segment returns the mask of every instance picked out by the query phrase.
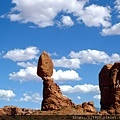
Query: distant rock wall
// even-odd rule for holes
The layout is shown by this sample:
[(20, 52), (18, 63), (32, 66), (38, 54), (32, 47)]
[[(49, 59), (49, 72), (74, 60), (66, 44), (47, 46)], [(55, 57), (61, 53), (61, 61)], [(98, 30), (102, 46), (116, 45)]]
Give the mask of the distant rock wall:
[(103, 66), (103, 67), (100, 72), (99, 75), (99, 85), (101, 93), (101, 100), (100, 102), (101, 106), (101, 110), (109, 110), (107, 111), (113, 114), (120, 114), (120, 62), (115, 62), (117, 63), (112, 64), (114, 65), (110, 64)]

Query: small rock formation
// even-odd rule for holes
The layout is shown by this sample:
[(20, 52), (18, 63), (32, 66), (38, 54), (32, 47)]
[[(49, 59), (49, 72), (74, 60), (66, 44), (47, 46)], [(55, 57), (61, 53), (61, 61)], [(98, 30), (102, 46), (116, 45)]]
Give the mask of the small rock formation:
[(0, 108), (0, 115), (9, 115), (13, 116), (18, 115), (32, 115), (35, 111), (35, 110), (23, 108), (20, 108), (16, 106), (5, 106), (2, 108)]
[(45, 52), (43, 52), (40, 57), (38, 63), (37, 71), (37, 75), (43, 79), (43, 99), (41, 109), (45, 111), (52, 110), (60, 109), (61, 108), (66, 106), (67, 107), (74, 106), (74, 102), (73, 104), (72, 101), (66, 97), (62, 95), (62, 93), (59, 87), (56, 83), (54, 83), (53, 79), (51, 77), (53, 73), (53, 64), (51, 59), (47, 53)]
[(38, 62), (37, 71), (37, 75), (42, 78), (44, 77), (48, 77), (46, 76), (51, 77), (53, 73), (53, 63), (51, 59), (48, 54), (44, 51), (39, 58)]
[(112, 64), (114, 65), (110, 64), (103, 66), (103, 67), (100, 72), (99, 75), (99, 85), (101, 93), (101, 99), (100, 103), (101, 105), (101, 110), (107, 110), (109, 113), (114, 114), (120, 114), (120, 83), (119, 85), (120, 81), (120, 62), (115, 62), (117, 63)]
[(94, 105), (93, 101), (88, 101), (90, 102), (86, 102), (82, 103), (82, 108), (87, 112), (93, 112), (93, 113), (97, 112), (95, 107), (94, 106)]

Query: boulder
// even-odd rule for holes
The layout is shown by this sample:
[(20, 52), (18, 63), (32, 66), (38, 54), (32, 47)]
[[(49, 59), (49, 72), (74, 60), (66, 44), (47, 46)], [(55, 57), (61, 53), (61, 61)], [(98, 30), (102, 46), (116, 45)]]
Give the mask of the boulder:
[(93, 101), (88, 101), (90, 102), (83, 102), (82, 105), (83, 110), (87, 112), (97, 113), (97, 111), (95, 107), (94, 108), (94, 104)]
[(37, 70), (37, 75), (42, 78), (45, 77), (51, 77), (53, 73), (53, 63), (49, 55), (44, 51), (40, 56), (38, 61)]

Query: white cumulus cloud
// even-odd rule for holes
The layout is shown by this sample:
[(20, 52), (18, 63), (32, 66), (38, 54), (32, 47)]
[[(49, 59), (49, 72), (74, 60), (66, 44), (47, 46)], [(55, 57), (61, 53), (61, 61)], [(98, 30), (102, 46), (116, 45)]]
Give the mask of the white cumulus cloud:
[(92, 5), (89, 6), (84, 9), (82, 14), (81, 15), (78, 19), (80, 19), (84, 22), (86, 26), (93, 27), (91, 26), (99, 27), (100, 26), (107, 27), (111, 26), (110, 18), (111, 18), (110, 12), (111, 12), (109, 8), (110, 7), (105, 7), (92, 4)]
[(3, 58), (7, 58), (12, 60), (15, 61), (22, 61), (31, 60), (35, 58), (37, 58), (37, 56), (36, 56), (39, 52), (38, 48), (36, 47), (29, 47), (25, 49), (16, 49), (8, 51), (3, 57)]
[(23, 97), (18, 100), (21, 101), (30, 102), (34, 102), (41, 103), (39, 102), (43, 99), (39, 96), (41, 95), (38, 93), (31, 94), (29, 95), (25, 93), (24, 95), (23, 93)]
[(115, 0), (115, 8), (118, 12), (119, 14), (120, 12), (120, 0)]
[(30, 67), (35, 67), (36, 65), (36, 63), (24, 62), (18, 62), (17, 65), (25, 68)]
[(64, 26), (68, 26), (69, 27), (74, 25), (74, 23), (71, 18), (70, 16), (62, 16), (62, 20), (61, 18), (62, 24)]
[[(29, 62), (18, 62), (17, 65), (24, 67), (17, 72), (13, 72), (9, 74), (9, 79), (13, 80), (17, 80), (21, 82), (22, 84), (22, 82), (33, 81), (40, 81), (41, 79), (41, 78), (37, 76), (37, 67), (36, 65)], [(78, 73), (76, 71), (72, 70), (68, 70), (64, 71), (60, 70), (56, 71), (54, 68), (53, 72), (53, 76), (51, 77), (55, 78), (53, 79), (58, 81), (73, 80), (81, 80), (81, 78), (80, 78)]]
[(77, 59), (68, 59), (65, 57), (60, 58), (62, 59), (53, 59), (54, 66), (57, 67), (61, 67), (72, 68), (70, 69), (74, 68), (72, 69), (80, 68), (80, 63), (79, 59), (75, 58)]
[(73, 86), (67, 85), (60, 86), (61, 91), (64, 93), (79, 93), (77, 92), (84, 93), (91, 93), (89, 92), (99, 93), (99, 86), (97, 85), (88, 84), (85, 84), (81, 85), (76, 85), (72, 87)]
[(52, 26), (58, 23), (57, 22), (57, 21), (61, 21), (58, 16), (61, 12), (63, 16), (62, 19), (63, 26), (64, 25), (70, 26), (74, 25), (74, 21), (69, 17), (69, 13), (70, 14), (74, 17), (76, 22), (81, 23), (81, 21), (87, 26), (93, 26), (97, 27), (100, 26), (107, 27), (111, 25), (110, 20), (111, 16), (109, 7), (105, 7), (92, 4), (93, 5), (87, 6), (86, 2), (87, 3), (90, 1), (88, 0), (37, 0), (33, 1), (29, 0), (23, 1), (25, 0), (12, 0), (12, 3), (15, 5), (7, 15), (5, 15), (7, 14), (0, 16), (4, 18), (6, 17), (10, 19), (12, 21), (18, 21), (22, 23), (33, 23), (36, 25), (34, 26), (43, 27)]
[(22, 83), (23, 82), (31, 81), (32, 80), (37, 81), (41, 80), (40, 77), (38, 77), (36, 73), (37, 73), (37, 67), (26, 67), (28, 68), (21, 69), (17, 72), (10, 73), (9, 75), (9, 79), (14, 80), (18, 80)]
[[(16, 6), (12, 8), (10, 13), (6, 16), (12, 21), (19, 21), (23, 23), (26, 23), (31, 22), (40, 27), (53, 26), (54, 24), (54, 20), (55, 18), (58, 14), (59, 13), (63, 11), (67, 13), (71, 13), (73, 12), (80, 11), (83, 7), (87, 1), (87, 0), (80, 1), (76, 0), (65, 0), (67, 1), (61, 0), (45, 0), (47, 1), (39, 0), (34, 1), (28, 0), (27, 1), (21, 0), (12, 0), (12, 3), (16, 4), (14, 5)], [(17, 14), (16, 12), (17, 10)]]
[(78, 59), (79, 58), (80, 63), (83, 64), (87, 63), (91, 64), (102, 63), (106, 64), (107, 63), (112, 63), (118, 61), (120, 61), (120, 55), (116, 53), (115, 53), (110, 56), (106, 53), (103, 51), (95, 50), (87, 49), (89, 50), (84, 50), (77, 52), (71, 51), (69, 55), (69, 57), (71, 57), (73, 59)]
[(120, 23), (116, 23), (116, 24), (110, 27), (111, 28), (106, 28), (102, 29), (101, 35), (102, 34), (103, 36), (112, 35), (120, 35)]
[(101, 96), (100, 95), (96, 95), (92, 97), (95, 99), (100, 100)]
[(81, 99), (81, 97), (79, 96), (77, 96), (77, 99)]
[(11, 90), (0, 90), (0, 100), (10, 101), (10, 100), (16, 96), (14, 92)]
[(68, 70), (64, 71), (60, 70), (56, 71), (54, 68), (53, 76), (52, 77), (56, 80), (62, 81), (65, 80), (81, 80), (81, 78), (80, 78), (78, 73), (76, 71), (72, 70)]

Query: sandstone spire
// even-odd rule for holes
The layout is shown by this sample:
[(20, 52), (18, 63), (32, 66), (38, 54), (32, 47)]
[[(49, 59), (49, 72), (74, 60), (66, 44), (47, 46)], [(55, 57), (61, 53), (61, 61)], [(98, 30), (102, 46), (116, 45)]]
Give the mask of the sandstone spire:
[(112, 64), (105, 65), (101, 70), (99, 74), (99, 85), (101, 93), (101, 102), (100, 100), (101, 108), (102, 110), (106, 110), (112, 114), (120, 114), (120, 83), (119, 85), (120, 81), (120, 62), (117, 62), (112, 65)]
[(41, 109), (46, 111), (50, 110), (54, 110), (59, 109), (62, 107), (67, 107), (74, 106), (74, 103), (68, 98), (64, 96), (63, 95), (61, 91), (59, 86), (55, 83), (54, 82), (53, 78), (51, 78), (51, 77), (53, 73), (53, 64), (51, 59), (47, 53), (45, 52), (43, 52), (39, 58), (38, 63), (37, 71), (37, 75), (43, 79), (43, 99)]

